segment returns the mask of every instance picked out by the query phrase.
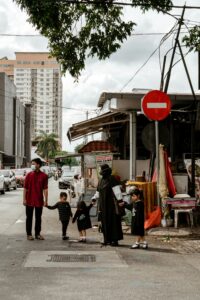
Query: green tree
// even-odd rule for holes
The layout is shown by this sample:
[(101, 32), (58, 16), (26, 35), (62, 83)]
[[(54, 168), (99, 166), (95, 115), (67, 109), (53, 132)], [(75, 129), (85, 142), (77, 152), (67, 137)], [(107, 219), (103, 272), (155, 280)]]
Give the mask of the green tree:
[[(56, 57), (61, 66), (63, 72), (69, 71), (72, 76), (77, 78), (85, 67), (85, 61), (87, 57), (97, 56), (100, 60), (109, 58), (112, 53), (116, 52), (127, 38), (131, 35), (136, 24), (132, 21), (124, 21), (124, 6), (120, 5), (116, 5), (117, 0), (113, 4), (113, 0), (76, 0), (72, 1), (68, 0), (13, 0), (24, 10), (27, 12), (30, 18), (29, 20), (49, 41), (49, 46), (52, 56)], [(144, 12), (153, 9), (159, 12), (161, 11), (165, 12), (169, 11), (172, 4), (172, 0), (129, 0), (133, 7), (140, 7)]]
[(200, 51), (200, 26), (194, 26), (193, 28), (189, 30), (189, 35), (188, 35), (183, 38), (183, 42), (185, 42), (186, 46), (190, 48), (190, 50)]
[(36, 141), (38, 141), (37, 148), (36, 152), (42, 156), (45, 160), (48, 160), (50, 158), (54, 158), (56, 154), (56, 152), (60, 149), (60, 145), (58, 141), (58, 137), (56, 134), (52, 133), (48, 134), (42, 131), (40, 136), (36, 137)]

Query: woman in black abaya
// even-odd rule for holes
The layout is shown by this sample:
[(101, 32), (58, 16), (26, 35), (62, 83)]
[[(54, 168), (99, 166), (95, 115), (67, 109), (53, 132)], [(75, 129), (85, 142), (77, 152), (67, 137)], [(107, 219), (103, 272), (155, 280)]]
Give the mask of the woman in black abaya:
[(97, 191), (99, 199), (99, 213), (100, 219), (102, 226), (102, 231), (104, 238), (103, 244), (105, 245), (109, 244), (113, 246), (118, 246), (118, 241), (123, 239), (123, 235), (121, 223), (121, 216), (119, 212), (118, 201), (122, 199), (122, 197), (119, 186), (119, 183), (114, 176), (111, 175), (112, 171), (110, 167), (106, 164), (101, 166), (101, 173), (102, 177), (98, 185)]

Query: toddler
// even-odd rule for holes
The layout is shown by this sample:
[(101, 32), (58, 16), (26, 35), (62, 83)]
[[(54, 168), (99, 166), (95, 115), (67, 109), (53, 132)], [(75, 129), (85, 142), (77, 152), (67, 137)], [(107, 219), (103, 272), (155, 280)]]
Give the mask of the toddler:
[(59, 218), (62, 224), (62, 239), (65, 240), (69, 239), (70, 238), (66, 235), (67, 229), (69, 222), (70, 217), (74, 216), (72, 214), (72, 213), (70, 204), (67, 201), (67, 193), (63, 192), (60, 193), (60, 198), (58, 202), (55, 205), (51, 206), (48, 205), (47, 208), (50, 209), (58, 209), (59, 214)]
[(131, 231), (131, 232), (135, 237), (136, 235), (136, 240), (134, 244), (131, 247), (131, 249), (136, 249), (142, 247), (143, 249), (147, 249), (148, 245), (144, 237), (145, 233), (144, 226), (144, 203), (142, 199), (142, 192), (138, 189), (134, 189), (129, 193), (131, 196), (132, 203), (130, 204), (124, 202), (118, 205), (123, 206), (132, 212)]
[(83, 201), (79, 201), (77, 205), (77, 209), (72, 221), (73, 224), (77, 219), (77, 225), (80, 237), (79, 240), (79, 242), (86, 242), (86, 230), (92, 227), (90, 217), (89, 212), (92, 206), (94, 205), (95, 201), (91, 201), (93, 202), (88, 206), (85, 205), (87, 204)]

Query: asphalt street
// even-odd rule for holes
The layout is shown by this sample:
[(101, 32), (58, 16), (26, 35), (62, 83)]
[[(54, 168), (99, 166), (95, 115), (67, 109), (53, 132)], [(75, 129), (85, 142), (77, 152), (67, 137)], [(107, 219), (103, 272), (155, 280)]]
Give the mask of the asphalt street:
[[(133, 239), (130, 235), (125, 235), (119, 247), (100, 247), (101, 235), (96, 228), (88, 229), (88, 239), (86, 244), (77, 243), (78, 235), (76, 224), (70, 224), (68, 232), (70, 239), (66, 241), (61, 240), (61, 228), (58, 218), (58, 212), (44, 208), (42, 229), (42, 233), (45, 237), (45, 241), (27, 241), (25, 231), (25, 209), (22, 204), (22, 188), (15, 191), (10, 191), (0, 197), (0, 300), (30, 300), (35, 299), (40, 300), (58, 300), (67, 299), (80, 300), (91, 299), (95, 300), (120, 299), (200, 299), (200, 250), (192, 251), (194, 243), (199, 250), (199, 240), (183, 240), (174, 239), (168, 243), (154, 237), (149, 237), (149, 250), (140, 249), (134, 250), (129, 249)], [(50, 178), (49, 185), (49, 203), (52, 204), (57, 201), (59, 193), (57, 182)], [(192, 250), (186, 252), (182, 251), (181, 245)]]

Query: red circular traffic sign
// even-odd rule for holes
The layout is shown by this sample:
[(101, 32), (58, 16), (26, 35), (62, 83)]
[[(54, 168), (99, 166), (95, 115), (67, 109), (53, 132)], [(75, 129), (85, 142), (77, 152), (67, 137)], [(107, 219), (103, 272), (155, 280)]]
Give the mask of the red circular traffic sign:
[(171, 101), (168, 95), (165, 93), (158, 90), (154, 90), (149, 92), (143, 97), (142, 102), (142, 109), (144, 113), (146, 116), (147, 117), (152, 120), (160, 121), (164, 119), (169, 115), (171, 108)]

